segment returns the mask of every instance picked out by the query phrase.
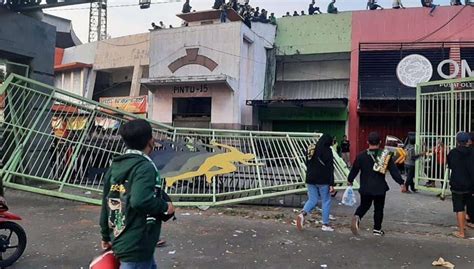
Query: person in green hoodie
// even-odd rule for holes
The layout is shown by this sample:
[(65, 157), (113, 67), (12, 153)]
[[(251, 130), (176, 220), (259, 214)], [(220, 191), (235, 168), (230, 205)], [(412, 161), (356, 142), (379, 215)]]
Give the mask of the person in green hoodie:
[(105, 179), (100, 222), (103, 249), (112, 249), (121, 264), (119, 269), (156, 269), (157, 265), (154, 259), (154, 250), (160, 236), (161, 228), (161, 220), (159, 216), (174, 214), (174, 208), (172, 203), (168, 203), (163, 199), (161, 189), (162, 184), (158, 171), (152, 161), (148, 156), (152, 151), (154, 146), (154, 140), (152, 136), (152, 128), (148, 122), (140, 119), (127, 122), (119, 130), (121, 136), (128, 149), (124, 154), (113, 159), (112, 165), (106, 174)]

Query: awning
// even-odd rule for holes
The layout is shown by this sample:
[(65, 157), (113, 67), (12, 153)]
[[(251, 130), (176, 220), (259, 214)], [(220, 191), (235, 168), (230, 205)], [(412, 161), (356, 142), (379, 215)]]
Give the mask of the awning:
[(141, 84), (148, 86), (153, 90), (153, 86), (164, 86), (185, 85), (203, 83), (214, 84), (221, 83), (225, 83), (232, 91), (237, 91), (238, 87), (237, 81), (233, 78), (229, 76), (225, 75), (207, 75), (205, 76), (182, 76), (178, 77), (174, 76), (166, 76), (160, 77), (146, 78), (141, 80)]
[(281, 99), (267, 100), (247, 100), (246, 104), (250, 106), (265, 107), (278, 107), (282, 108), (299, 107), (299, 108), (303, 107), (318, 108), (316, 107), (333, 108), (343, 108), (347, 107), (348, 102), (348, 98), (342, 98), (340, 99), (312, 99), (302, 100), (304, 99), (298, 100)]
[(281, 97), (285, 99), (299, 100), (316, 99), (348, 99), (349, 84), (349, 80), (345, 79), (341, 79), (339, 80), (329, 80), (307, 81), (277, 81), (275, 84), (275, 89), (273, 96), (277, 98)]
[(58, 65), (55, 66), (54, 69), (55, 72), (59, 72), (69, 70), (81, 69), (86, 68), (90, 68), (94, 67), (90, 64), (88, 64), (77, 62), (72, 62), (74, 63), (70, 63)]

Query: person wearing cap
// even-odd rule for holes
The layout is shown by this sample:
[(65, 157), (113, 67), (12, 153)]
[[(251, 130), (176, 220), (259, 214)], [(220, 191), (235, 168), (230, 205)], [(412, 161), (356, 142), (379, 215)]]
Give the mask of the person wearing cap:
[(459, 132), (456, 137), (457, 146), (449, 152), (447, 159), (448, 163), (448, 166), (451, 170), (450, 183), (450, 187), (452, 194), (453, 210), (456, 214), (459, 230), (453, 233), (454, 236), (458, 238), (465, 238), (466, 212), (466, 208), (471, 199), (471, 192), (473, 188), (473, 174), (472, 164), (474, 163), (472, 150), (467, 146), (470, 139), (469, 134), (465, 132)]
[[(382, 150), (380, 148), (381, 140), (379, 134), (375, 132), (371, 132), (368, 137), (369, 148), (359, 154), (354, 162), (348, 177), (348, 185), (351, 186), (360, 171), (360, 188), (359, 190), (361, 202), (354, 215), (352, 221), (351, 229), (354, 235), (358, 235), (359, 229), (360, 221), (372, 206), (372, 203), (374, 206), (374, 220), (373, 235), (382, 236), (386, 233), (382, 229), (383, 218), (386, 193), (389, 189), (385, 176), (386, 175), (374, 170), (374, 165), (382, 154)], [(392, 158), (390, 157), (387, 168), (393, 178), (400, 186), (402, 191), (405, 192), (406, 188), (401, 174)]]

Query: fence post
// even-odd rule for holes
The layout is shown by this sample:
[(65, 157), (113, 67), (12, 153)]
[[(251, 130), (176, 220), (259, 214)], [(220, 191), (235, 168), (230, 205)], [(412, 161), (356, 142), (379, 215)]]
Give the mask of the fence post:
[[(254, 141), (252, 133), (249, 133), (251, 145), (253, 153), (255, 156), (255, 161), (257, 164), (259, 163), (256, 150), (255, 149)], [(261, 180), (260, 169), (258, 166), (254, 169), (256, 169), (258, 182), (259, 182), (260, 194), (264, 194), (262, 181)]]
[[(416, 138), (415, 147), (415, 152), (419, 152), (418, 151), (422, 145), (421, 144), (421, 119), (422, 115), (421, 106), (421, 86), (417, 84), (416, 91), (416, 129), (415, 140)], [(415, 187), (418, 188), (419, 186), (420, 175), (419, 177), (420, 170), (420, 162), (416, 160), (415, 165)]]

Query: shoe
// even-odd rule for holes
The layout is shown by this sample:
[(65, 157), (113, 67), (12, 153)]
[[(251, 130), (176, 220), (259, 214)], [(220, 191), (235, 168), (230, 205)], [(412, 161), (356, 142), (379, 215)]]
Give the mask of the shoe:
[(300, 231), (304, 230), (303, 229), (304, 223), (304, 219), (305, 221), (303, 213), (300, 213), (297, 217), (296, 219), (297, 229)]
[(385, 234), (386, 233), (382, 230), (375, 230), (374, 228), (373, 233), (375, 236), (384, 236)]
[(322, 231), (329, 232), (333, 232), (334, 230), (333, 228), (328, 225), (323, 225), (322, 227)]
[(329, 215), (329, 219), (333, 221), (336, 220), (336, 217), (332, 216), (334, 215)]
[(411, 192), (416, 193), (418, 192), (418, 189), (412, 189)]
[(351, 228), (352, 233), (356, 236), (359, 235), (359, 228), (360, 220), (359, 216), (355, 215), (354, 215), (352, 219)]

